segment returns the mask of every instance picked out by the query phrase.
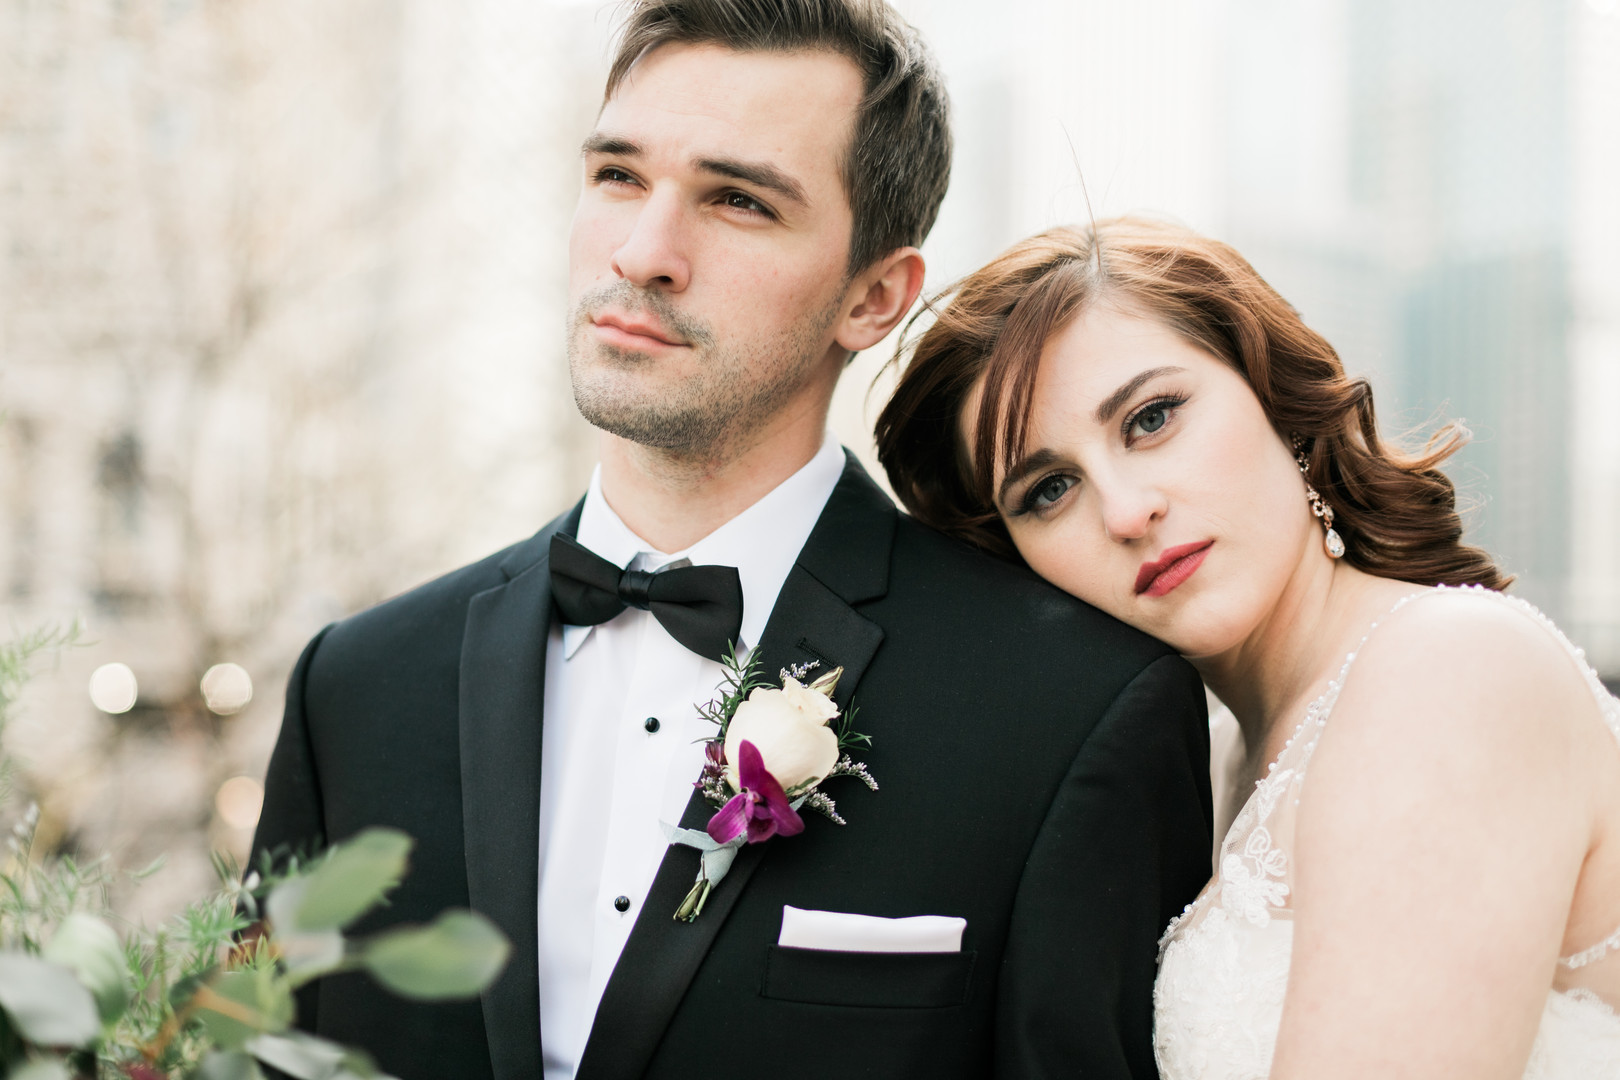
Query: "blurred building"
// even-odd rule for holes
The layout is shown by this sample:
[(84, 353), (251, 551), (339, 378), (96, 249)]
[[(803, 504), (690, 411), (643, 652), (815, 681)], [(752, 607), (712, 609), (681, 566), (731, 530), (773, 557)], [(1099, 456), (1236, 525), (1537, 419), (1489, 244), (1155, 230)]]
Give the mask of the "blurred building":
[[(595, 454), (567, 387), (563, 347), (567, 228), (578, 185), (578, 144), (597, 109), (612, 11), (600, 0), (355, 0), (338, 6), (315, 0), (0, 0), (0, 617), (17, 628), (84, 617), (91, 640), (38, 682), (7, 742), (27, 763), (19, 785), (43, 804), (47, 838), (135, 866), (166, 852), (171, 864), (126, 904), (133, 914), (157, 914), (206, 889), (208, 847), (244, 851), (289, 669), (305, 640), (327, 622), (527, 534), (578, 496)], [(1462, 415), (1477, 436), (1452, 473), (1478, 506), (1471, 533), (1522, 576), (1519, 590), (1562, 620), (1608, 675), (1620, 677), (1620, 426), (1609, 414), (1620, 382), (1620, 0), (1006, 0), (899, 0), (940, 53), (954, 97), (958, 150), (952, 186), (926, 251), (935, 288), (1044, 226), (1137, 210), (1167, 214), (1234, 242), (1377, 389), (1386, 430)], [(834, 430), (871, 463), (870, 421), (886, 395), (890, 341), (858, 358), (834, 400)], [(128, 711), (98, 710), (88, 692), (93, 672), (123, 663), (135, 682)], [(110, 667), (96, 678), (100, 703), (122, 707), (127, 673)], [(252, 700), (235, 709), (231, 668), (251, 678)]]
[[(207, 890), (209, 846), (245, 853), (287, 674), (304, 640), (329, 621), (528, 534), (575, 497), (592, 457), (587, 428), (575, 417), (561, 357), (565, 301), (563, 247), (576, 179), (576, 143), (595, 108), (601, 53), (576, 48), (599, 20), (589, 7), (555, 12), (514, 0), (449, 5), (394, 1), (247, 0), (231, 3), (0, 0), (0, 611), (10, 628), (84, 619), (89, 642), (39, 679), (6, 742), (22, 760), (21, 794), (41, 801), (43, 839), (137, 867), (164, 853), (170, 865), (135, 893), (128, 910), (156, 914)], [(255, 687), (247, 706), (205, 693), (201, 676), (222, 662), (240, 666)]]
[(1564, 624), (1608, 675), (1620, 677), (1620, 596), (1616, 583), (1617, 425), (1595, 408), (1620, 361), (1615, 329), (1620, 290), (1614, 268), (1618, 230), (1611, 197), (1620, 178), (1620, 18), (1609, 0), (1488, 0), (1359, 0), (1298, 6), (1251, 0), (1231, 7), (1229, 236), (1377, 388), (1385, 431), (1425, 434), (1441, 419), (1463, 417), (1475, 438), (1448, 470), (1470, 504), (1469, 533), (1519, 577), (1515, 589)]

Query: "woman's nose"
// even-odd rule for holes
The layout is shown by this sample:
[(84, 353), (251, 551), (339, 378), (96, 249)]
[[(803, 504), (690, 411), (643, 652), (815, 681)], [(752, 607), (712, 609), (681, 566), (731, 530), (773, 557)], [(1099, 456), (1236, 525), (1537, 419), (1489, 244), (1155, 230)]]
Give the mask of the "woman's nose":
[(1103, 525), (1109, 540), (1124, 542), (1140, 539), (1148, 534), (1154, 522), (1163, 516), (1167, 509), (1167, 500), (1157, 487), (1116, 481), (1106, 485), (1100, 485)]
[(629, 233), (610, 258), (611, 267), (618, 276), (640, 287), (656, 287), (677, 292), (684, 290), (690, 281), (691, 269), (686, 250), (681, 210), (674, 193), (654, 193), (638, 205)]

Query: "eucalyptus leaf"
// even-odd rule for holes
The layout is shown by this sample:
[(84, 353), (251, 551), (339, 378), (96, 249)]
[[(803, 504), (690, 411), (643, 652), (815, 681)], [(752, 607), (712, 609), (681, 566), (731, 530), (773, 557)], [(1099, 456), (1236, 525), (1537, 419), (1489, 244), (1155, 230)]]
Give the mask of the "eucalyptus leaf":
[(379, 1073), (369, 1058), (363, 1053), (297, 1030), (291, 1030), (282, 1035), (260, 1035), (247, 1044), (246, 1049), (265, 1064), (299, 1080), (393, 1080)]
[(37, 1046), (82, 1047), (93, 1041), (101, 1030), (95, 999), (70, 969), (58, 964), (19, 952), (0, 952), (0, 1008), (4, 1009), (18, 1035)]
[(404, 873), (413, 842), (409, 836), (394, 829), (370, 828), (337, 845), (308, 874), (288, 879), (270, 892), (265, 911), (279, 934), (339, 930), (375, 906), (397, 885)]
[(337, 969), (344, 960), (344, 939), (336, 929), (314, 932), (277, 933), (274, 940), (289, 977), (295, 987)]
[(7, 1074), (8, 1080), (73, 1080), (72, 1075), (65, 1061), (58, 1057), (53, 1056), (48, 1058), (41, 1058), (28, 1061), (16, 1066)]
[(224, 1051), (217, 1050), (209, 1053), (202, 1061), (197, 1076), (198, 1080), (264, 1080), (264, 1075), (254, 1057), (240, 1050)]
[(227, 972), (199, 989), (192, 999), (197, 1008), (196, 1015), (214, 1043), (226, 1050), (240, 1050), (254, 1036), (264, 1032), (279, 1032), (286, 1029), (293, 1016), (293, 1000), (287, 982), (270, 969), (251, 969)]
[(505, 963), (511, 947), (499, 930), (485, 917), (470, 911), (454, 910), (445, 912), (426, 927), (406, 927), (380, 934), (363, 945), (362, 964), (381, 984), (399, 995), (417, 1000), (463, 999), (476, 996), (496, 978)]
[(74, 912), (64, 919), (43, 952), (43, 958), (71, 969), (93, 996), (102, 1022), (111, 1023), (123, 1014), (130, 998), (124, 950), (115, 931), (102, 920), (82, 912)]

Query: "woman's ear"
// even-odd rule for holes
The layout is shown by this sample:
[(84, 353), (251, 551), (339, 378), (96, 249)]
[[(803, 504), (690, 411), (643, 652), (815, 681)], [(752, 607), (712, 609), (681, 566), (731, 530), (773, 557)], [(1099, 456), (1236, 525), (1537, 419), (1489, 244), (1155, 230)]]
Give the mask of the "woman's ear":
[(859, 274), (851, 284), (846, 295), (845, 314), (834, 338), (842, 348), (855, 352), (868, 348), (882, 340), (909, 312), (921, 290), (926, 266), (921, 253), (914, 246), (897, 249)]

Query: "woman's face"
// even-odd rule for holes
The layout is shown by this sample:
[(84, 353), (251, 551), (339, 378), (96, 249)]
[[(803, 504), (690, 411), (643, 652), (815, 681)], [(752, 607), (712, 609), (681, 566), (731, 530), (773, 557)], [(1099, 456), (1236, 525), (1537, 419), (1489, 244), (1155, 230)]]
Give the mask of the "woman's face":
[[(1292, 579), (1326, 557), (1291, 450), (1270, 423), (1246, 381), (1230, 367), (1157, 320), (1098, 302), (1049, 340), (1041, 356), (1024, 455), (1009, 473), (997, 465), (997, 506), (1021, 554), (1036, 572), (1063, 589), (1193, 657), (1217, 655), (1243, 643), (1278, 605)], [(977, 390), (964, 415), (977, 412)]]

